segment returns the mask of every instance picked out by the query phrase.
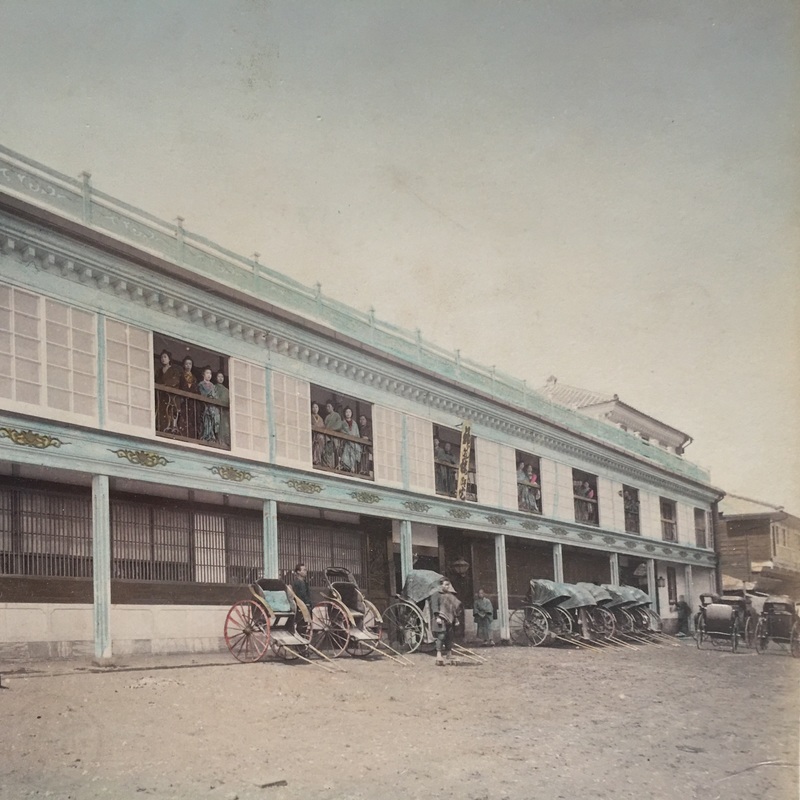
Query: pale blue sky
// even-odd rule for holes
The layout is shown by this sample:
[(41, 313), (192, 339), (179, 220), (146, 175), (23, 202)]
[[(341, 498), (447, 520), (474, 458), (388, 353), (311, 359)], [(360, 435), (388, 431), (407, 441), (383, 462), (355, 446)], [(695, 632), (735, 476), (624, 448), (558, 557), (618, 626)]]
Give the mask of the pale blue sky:
[(2, 11), (0, 143), (69, 174), (91, 169), (96, 187), (168, 219), (183, 215), (189, 228), (244, 254), (260, 251), (261, 261), (356, 307), (411, 329), (419, 327), (427, 339), (539, 385), (552, 373), (565, 383), (610, 392), (696, 437), (686, 456), (711, 469), (713, 482), (729, 491), (780, 503), (800, 515), (800, 321), (799, 7), (789, 0), (702, 2), (572, 2), (303, 2), (176, 0), (4, 0)]

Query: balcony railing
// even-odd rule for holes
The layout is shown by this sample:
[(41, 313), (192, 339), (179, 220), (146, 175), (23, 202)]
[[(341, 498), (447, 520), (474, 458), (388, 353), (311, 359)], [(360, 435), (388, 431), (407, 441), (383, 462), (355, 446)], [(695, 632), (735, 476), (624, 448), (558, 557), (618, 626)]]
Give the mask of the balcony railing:
[(228, 406), (218, 400), (179, 389), (167, 387), (156, 387), (156, 434), (162, 437), (200, 444), (225, 450), (230, 450), (230, 419)]
[(518, 504), (518, 510), (533, 513), (541, 513), (541, 492), (538, 484), (533, 484), (527, 481), (523, 482), (519, 481), (517, 484)]
[[(458, 468), (452, 463), (435, 459), (434, 461), (435, 483), (436, 493), (440, 495), (454, 498), (457, 497), (458, 477)], [(477, 502), (477, 488), (475, 474), (472, 470), (467, 473), (466, 495), (466, 499), (473, 502)]]
[(367, 437), (358, 437), (324, 428), (311, 427), (313, 468), (344, 474), (351, 475), (374, 481), (373, 441)]
[(597, 499), (576, 496), (574, 499), (574, 506), (576, 522), (593, 525), (599, 525), (597, 503)]

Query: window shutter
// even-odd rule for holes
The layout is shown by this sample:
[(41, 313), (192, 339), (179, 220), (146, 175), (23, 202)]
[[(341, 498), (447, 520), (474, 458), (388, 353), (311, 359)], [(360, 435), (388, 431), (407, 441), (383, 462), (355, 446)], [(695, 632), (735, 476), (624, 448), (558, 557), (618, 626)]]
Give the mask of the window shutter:
[(105, 326), (106, 345), (105, 349), (107, 422), (109, 428), (126, 432), (151, 434), (154, 430), (154, 415), (153, 362), (151, 337), (148, 331), (110, 319), (106, 319)]
[(230, 357), (229, 362), (230, 379), (229, 384), (232, 427), (232, 448), (234, 452), (266, 461), (269, 455), (266, 398), (266, 368)]
[(406, 415), (406, 434), (410, 489), (431, 494), (435, 493), (434, 476), (433, 431), (431, 422), (418, 417)]
[(500, 505), (500, 477), (499, 454), (499, 444), (476, 437), (476, 479), (478, 498), (481, 503), (496, 507)]
[(0, 286), (0, 368), (6, 380), (0, 382), (0, 396), (11, 403), (26, 406), (41, 406), (43, 400), (40, 322), (41, 312), (41, 298), (36, 295), (6, 286)]
[(312, 457), (311, 450), (310, 385), (307, 381), (277, 372), (272, 372), (272, 394), (276, 435), (276, 461), (281, 464), (307, 469), (311, 467)]
[(399, 412), (375, 405), (372, 409), (373, 429), (373, 455), (375, 467), (375, 478), (377, 482), (402, 486), (403, 482), (402, 457), (403, 437), (403, 415)]

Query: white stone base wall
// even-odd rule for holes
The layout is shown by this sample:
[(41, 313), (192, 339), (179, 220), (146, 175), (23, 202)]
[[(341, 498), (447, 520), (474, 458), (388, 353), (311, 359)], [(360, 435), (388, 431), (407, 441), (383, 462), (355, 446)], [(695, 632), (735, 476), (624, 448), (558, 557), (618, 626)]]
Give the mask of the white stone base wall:
[[(223, 627), (228, 606), (157, 606), (111, 605), (112, 655), (218, 652), (226, 650), (223, 634)], [(94, 653), (92, 605), (88, 604), (56, 604), (0, 603), (0, 662), (92, 657)]]

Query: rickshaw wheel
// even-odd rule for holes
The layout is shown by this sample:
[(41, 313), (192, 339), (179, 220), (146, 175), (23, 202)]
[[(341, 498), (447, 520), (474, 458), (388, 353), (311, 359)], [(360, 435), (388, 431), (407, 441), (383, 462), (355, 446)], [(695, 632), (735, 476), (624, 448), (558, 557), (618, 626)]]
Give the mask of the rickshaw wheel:
[(548, 632), (548, 623), (546, 614), (539, 608), (535, 606), (526, 606), (514, 611), (509, 618), (510, 636), (514, 644), (525, 646), (539, 646), (546, 640)]
[(324, 600), (315, 605), (312, 612), (311, 644), (314, 648), (330, 658), (336, 658), (343, 652), (348, 645), (350, 637), (349, 632), (350, 625), (346, 614), (336, 602)]
[(649, 607), (646, 611), (649, 620), (650, 630), (655, 633), (661, 633), (663, 630), (663, 622), (659, 614)]
[(411, 653), (418, 649), (424, 637), (425, 629), (425, 623), (422, 614), (418, 608), (410, 602), (399, 601), (390, 605), (383, 613), (382, 638), (391, 647), (395, 650), (402, 653)]
[(613, 637), (615, 632), (615, 619), (612, 613), (604, 608), (598, 606), (591, 609), (589, 615), (595, 631), (600, 638), (605, 640)]
[(382, 620), (377, 608), (369, 601), (364, 599), (365, 609), (362, 625), (362, 630), (376, 637), (374, 640), (367, 642), (357, 639), (351, 636), (347, 647), (347, 651), (351, 656), (358, 657), (365, 657), (374, 654), (377, 646), (382, 636)]
[(269, 618), (261, 605), (252, 599), (236, 602), (229, 610), (225, 620), (224, 629), (224, 637), (229, 650), (236, 659), (244, 663), (250, 663), (255, 662), (262, 658), (268, 649), (270, 638), (270, 631)]
[(768, 643), (768, 639), (765, 620), (761, 617), (757, 623), (754, 636), (756, 652), (760, 654), (764, 652)]
[(618, 609), (621, 622), (620, 629), (623, 634), (631, 634), (635, 632), (635, 621), (631, 613), (627, 609), (621, 608)]
[(792, 657), (800, 658), (800, 621), (795, 621), (790, 632), (790, 652)]
[(572, 634), (573, 628), (572, 618), (568, 611), (558, 606), (549, 610), (553, 621), (553, 628), (555, 633), (562, 636), (568, 636)]
[(745, 647), (753, 647), (754, 637), (754, 626), (752, 617), (748, 616), (744, 623), (743, 641)]
[(736, 653), (738, 649), (739, 635), (739, 626), (738, 619), (734, 618), (732, 625), (731, 632), (731, 652)]

